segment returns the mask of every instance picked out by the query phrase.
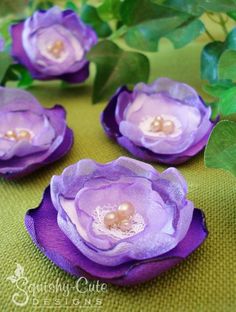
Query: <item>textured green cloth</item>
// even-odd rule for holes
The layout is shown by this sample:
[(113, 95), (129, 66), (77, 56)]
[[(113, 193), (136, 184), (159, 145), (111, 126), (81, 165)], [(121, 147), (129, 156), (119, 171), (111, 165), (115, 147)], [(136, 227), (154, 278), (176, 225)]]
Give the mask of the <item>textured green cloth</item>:
[[(157, 278), (143, 285), (130, 288), (122, 288), (109, 285), (107, 293), (99, 293), (93, 292), (82, 295), (73, 289), (76, 279), (59, 269), (44, 256), (33, 244), (24, 227), (23, 221), (26, 210), (39, 204), (44, 189), (49, 183), (52, 174), (60, 174), (63, 168), (83, 158), (92, 158), (99, 162), (108, 162), (122, 155), (129, 154), (105, 136), (99, 122), (99, 116), (105, 104), (91, 105), (91, 79), (84, 86), (67, 89), (61, 89), (57, 83), (36, 83), (30, 90), (40, 101), (43, 105), (50, 107), (57, 103), (63, 104), (68, 112), (68, 123), (73, 128), (75, 136), (75, 144), (70, 153), (63, 159), (17, 182), (8, 182), (1, 179), (0, 222), (0, 231), (1, 250), (0, 254), (1, 272), (0, 311), (16, 311), (20, 310), (12, 301), (12, 295), (17, 292), (16, 285), (5, 279), (14, 273), (17, 263), (24, 267), (24, 274), (28, 279), (29, 283), (48, 285), (52, 283), (66, 284), (71, 289), (67, 298), (61, 292), (55, 293), (36, 291), (36, 297), (41, 308), (33, 306), (33, 295), (30, 294), (29, 303), (22, 309), (26, 311), (43, 310), (58, 311), (85, 310), (96, 311), (96, 307), (85, 307), (89, 298), (92, 305), (96, 304), (96, 298), (102, 299), (101, 311), (121, 311), (125, 312), (140, 311), (172, 311), (187, 312), (236, 311), (236, 269), (235, 264), (236, 254), (235, 207), (236, 197), (235, 178), (228, 173), (204, 168), (203, 159), (203, 154), (199, 155), (179, 168), (186, 178), (189, 186), (189, 197), (197, 206), (205, 211), (210, 234), (205, 243), (184, 262)], [(151, 54), (152, 73), (150, 81), (157, 76), (165, 76), (189, 83), (201, 92), (201, 86), (199, 70), (200, 52), (206, 39), (203, 35), (197, 42), (179, 50), (174, 50), (168, 42), (163, 40), (158, 54)], [(80, 304), (77, 308), (74, 304), (73, 299), (80, 299)], [(60, 305), (56, 306), (55, 299), (61, 299)], [(164, 166), (154, 165), (159, 170), (163, 170)], [(47, 304), (52, 308), (46, 308)], [(45, 304), (44, 299), (48, 300)]]

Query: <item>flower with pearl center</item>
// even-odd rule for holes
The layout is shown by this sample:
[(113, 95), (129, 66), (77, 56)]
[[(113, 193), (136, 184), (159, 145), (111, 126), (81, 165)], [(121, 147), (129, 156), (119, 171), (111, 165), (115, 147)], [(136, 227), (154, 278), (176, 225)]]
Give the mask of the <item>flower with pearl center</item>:
[(157, 172), (152, 166), (126, 157), (122, 157), (114, 161), (106, 164), (99, 164), (90, 159), (84, 159), (73, 165), (66, 168), (61, 175), (52, 177), (50, 185), (46, 190), (41, 204), (38, 208), (29, 210), (26, 215), (25, 222), (28, 231), (36, 245), (56, 264), (68, 272), (77, 276), (83, 275), (113, 283), (123, 285), (134, 284), (148, 280), (161, 273), (185, 258), (203, 242), (207, 235), (207, 231), (204, 224), (204, 214), (199, 210), (194, 208), (193, 203), (187, 199), (187, 186), (185, 180), (175, 168), (170, 168), (161, 173)]
[(22, 22), (12, 25), (11, 29), (12, 41), (12, 55), (16, 58), (18, 62), (24, 65), (35, 79), (42, 80), (62, 79), (70, 83), (79, 83), (84, 81), (89, 76), (89, 64), (86, 55), (97, 42), (97, 35), (89, 26), (85, 25), (76, 13), (71, 10), (67, 10), (63, 11), (55, 6), (46, 11), (36, 11), (33, 15)]
[(170, 164), (179, 164), (184, 162), (196, 154), (203, 149), (213, 128), (216, 121), (211, 121), (211, 108), (205, 104), (193, 88), (185, 84), (174, 81), (167, 78), (160, 78), (149, 85), (141, 83), (135, 86), (133, 92), (124, 87), (120, 88), (108, 104), (102, 114), (101, 119), (105, 132), (122, 146), (139, 158), (150, 161), (155, 161)]
[(71, 148), (73, 140), (73, 136), (70, 129), (66, 126), (64, 109), (58, 105), (50, 109), (44, 109), (31, 94), (21, 90), (0, 87), (0, 175), (9, 178), (16, 178), (27, 174), (36, 169), (56, 160), (64, 155)]

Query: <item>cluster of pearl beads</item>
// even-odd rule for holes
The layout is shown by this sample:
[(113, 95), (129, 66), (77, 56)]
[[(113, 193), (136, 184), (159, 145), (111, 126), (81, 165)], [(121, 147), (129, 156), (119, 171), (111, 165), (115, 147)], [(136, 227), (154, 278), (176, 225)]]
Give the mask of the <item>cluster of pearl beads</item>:
[(170, 120), (164, 120), (164, 118), (160, 116), (156, 116), (152, 122), (151, 124), (150, 131), (153, 132), (162, 132), (168, 135), (173, 133), (175, 128), (174, 122)]
[(20, 130), (17, 132), (13, 130), (8, 130), (4, 135), (3, 137), (9, 140), (16, 141), (25, 140), (29, 140), (27, 141), (31, 140), (31, 135), (29, 131), (25, 130)]
[(132, 228), (131, 219), (135, 213), (135, 209), (133, 205), (129, 202), (125, 202), (121, 204), (120, 204), (117, 209), (116, 211), (112, 211), (107, 213), (104, 218), (104, 223), (107, 228), (118, 228), (123, 231), (128, 231)]
[(60, 58), (61, 54), (64, 49), (64, 45), (62, 41), (58, 40), (56, 40), (52, 46), (48, 46), (47, 50), (56, 58)]

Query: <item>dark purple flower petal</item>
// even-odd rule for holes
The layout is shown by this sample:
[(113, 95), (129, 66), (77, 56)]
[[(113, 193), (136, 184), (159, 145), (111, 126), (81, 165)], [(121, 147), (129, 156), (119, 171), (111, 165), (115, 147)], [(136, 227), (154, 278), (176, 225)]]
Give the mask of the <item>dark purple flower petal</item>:
[(150, 259), (146, 261), (132, 261), (116, 267), (103, 266), (93, 262), (87, 258), (80, 252), (60, 229), (57, 223), (57, 212), (52, 203), (49, 186), (45, 191), (42, 202), (38, 208), (29, 210), (25, 217), (25, 226), (33, 241), (42, 252), (53, 262), (58, 266), (69, 273), (78, 276), (84, 276), (93, 279), (100, 279), (104, 281), (120, 285), (131, 285), (146, 281), (162, 273), (183, 260), (202, 244), (206, 238), (208, 233), (206, 228), (204, 215), (202, 211), (198, 209), (194, 209), (192, 222), (185, 238), (171, 251), (159, 257)]

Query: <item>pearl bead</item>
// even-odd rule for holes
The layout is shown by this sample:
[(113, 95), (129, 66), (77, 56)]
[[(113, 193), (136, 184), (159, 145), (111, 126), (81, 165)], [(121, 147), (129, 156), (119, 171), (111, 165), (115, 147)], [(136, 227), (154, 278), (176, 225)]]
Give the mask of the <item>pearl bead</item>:
[(20, 132), (19, 130), (18, 137), (17, 135), (18, 140), (29, 140), (31, 139), (31, 135), (29, 131), (25, 130), (21, 130)]
[(134, 215), (135, 211), (135, 209), (133, 205), (129, 202), (125, 202), (120, 205), (119, 206), (117, 210), (117, 213), (120, 220), (128, 219)]
[(9, 130), (5, 133), (4, 137), (10, 140), (16, 140), (17, 139), (17, 135), (16, 135), (15, 131), (11, 130)]
[(113, 226), (117, 224), (119, 220), (118, 221), (118, 216), (116, 212), (109, 212), (105, 215), (104, 219), (104, 223), (108, 228)]
[(122, 220), (119, 224), (119, 229), (123, 231), (129, 231), (132, 227), (132, 225), (130, 221), (128, 220)]
[(59, 58), (61, 55), (61, 53), (64, 49), (64, 45), (63, 41), (59, 40), (56, 40), (52, 46), (48, 46), (48, 50), (55, 58)]
[(163, 123), (162, 130), (165, 134), (170, 134), (174, 132), (175, 125), (174, 125), (173, 121), (169, 120), (165, 120)]
[(152, 122), (151, 125), (151, 131), (153, 132), (157, 132), (162, 130), (162, 128), (163, 118), (160, 116), (156, 116)]

